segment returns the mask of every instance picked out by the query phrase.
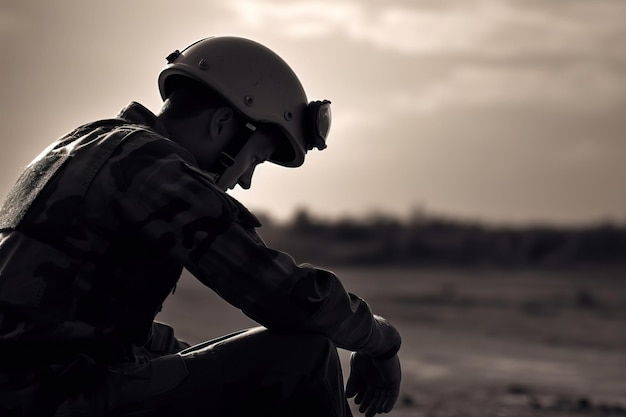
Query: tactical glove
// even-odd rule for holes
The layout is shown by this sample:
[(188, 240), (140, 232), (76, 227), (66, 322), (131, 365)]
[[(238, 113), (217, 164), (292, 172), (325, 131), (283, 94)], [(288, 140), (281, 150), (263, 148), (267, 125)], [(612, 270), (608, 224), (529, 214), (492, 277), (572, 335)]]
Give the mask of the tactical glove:
[(353, 352), (350, 359), (350, 373), (346, 387), (346, 395), (349, 399), (355, 396), (355, 402), (359, 407), (359, 412), (364, 413), (366, 417), (372, 417), (376, 414), (387, 413), (393, 408), (398, 397), (401, 378), (401, 371), (399, 359), (396, 354), (389, 358), (379, 359), (373, 358), (363, 353)]

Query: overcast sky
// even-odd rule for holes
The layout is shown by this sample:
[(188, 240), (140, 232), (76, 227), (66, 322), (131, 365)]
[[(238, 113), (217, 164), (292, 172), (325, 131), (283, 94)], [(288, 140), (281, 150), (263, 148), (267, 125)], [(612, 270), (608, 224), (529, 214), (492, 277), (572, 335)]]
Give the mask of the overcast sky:
[(46, 145), (78, 124), (115, 115), (128, 102), (135, 99), (156, 112), (161, 105), (156, 79), (169, 53), (207, 35), (237, 35), (260, 41), (283, 57), (300, 77), (310, 100), (329, 99), (333, 102), (333, 124), (326, 151), (310, 153), (305, 166), (294, 170), (265, 164), (257, 170), (252, 191), (234, 190), (233, 195), (252, 209), (285, 219), (301, 206), (323, 216), (360, 215), (374, 211), (405, 216), (416, 210), (496, 223), (567, 223), (626, 220), (626, 2), (622, 0), (473, 0), (391, 1), (358, 0), (290, 1), (286, 0), (178, 1), (0, 0), (0, 91), (2, 102), (0, 117), (0, 195), (4, 197), (21, 170)]

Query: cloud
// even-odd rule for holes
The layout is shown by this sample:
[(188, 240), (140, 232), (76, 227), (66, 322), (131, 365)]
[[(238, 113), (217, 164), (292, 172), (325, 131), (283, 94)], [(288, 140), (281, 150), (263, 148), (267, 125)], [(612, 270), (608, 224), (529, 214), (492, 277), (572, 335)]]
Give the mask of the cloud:
[(599, 1), (590, 6), (580, 0), (570, 1), (557, 7), (540, 2), (485, 0), (459, 2), (441, 1), (446, 7), (426, 7), (420, 3), (409, 6), (391, 2), (385, 4), (350, 1), (305, 1), (297, 2), (240, 0), (229, 5), (240, 24), (298, 38), (341, 36), (351, 41), (367, 43), (377, 48), (408, 54), (437, 53), (469, 53), (482, 56), (501, 57), (524, 54), (594, 54), (607, 49), (618, 51), (620, 46), (611, 40), (626, 40), (626, 28), (623, 22), (626, 17), (626, 5), (616, 1)]
[(258, 29), (269, 29), (285, 35), (300, 37), (314, 37), (325, 36), (331, 33), (341, 22), (354, 19), (361, 20), (362, 9), (355, 4), (328, 1), (316, 2), (308, 1), (288, 3), (273, 0), (265, 1), (242, 0), (235, 2), (230, 2), (228, 6), (235, 14), (242, 26)]
[(599, 111), (626, 103), (626, 85), (623, 72), (616, 70), (612, 71), (601, 65), (592, 63), (584, 63), (576, 65), (549, 67), (539, 65), (514, 67), (490, 67), (475, 65), (461, 65), (439, 79), (416, 84), (412, 88), (392, 91), (385, 98), (388, 107), (396, 112), (427, 113), (451, 106), (489, 107), (508, 106), (530, 106), (540, 108), (552, 108), (583, 111)]
[(465, 49), (469, 44), (468, 40), (481, 36), (482, 30), (472, 21), (473, 17), (449, 12), (444, 13), (392, 6), (371, 8), (362, 3), (346, 1), (307, 1), (290, 3), (274, 0), (263, 1), (244, 0), (229, 3), (241, 24), (260, 29), (274, 31), (286, 36), (303, 38), (342, 35), (351, 40), (369, 43), (377, 47), (408, 53), (421, 52), (434, 52), (441, 49)]
[(489, 2), (489, 12), (493, 25), (486, 46), (493, 48), (495, 54), (523, 56), (527, 55), (572, 56), (610, 56), (617, 55), (626, 58), (618, 40), (626, 41), (626, 27), (623, 23), (626, 18), (626, 3), (610, 0), (591, 3), (583, 0), (574, 0), (566, 2), (558, 2), (558, 5), (541, 2), (510, 1), (506, 2)]

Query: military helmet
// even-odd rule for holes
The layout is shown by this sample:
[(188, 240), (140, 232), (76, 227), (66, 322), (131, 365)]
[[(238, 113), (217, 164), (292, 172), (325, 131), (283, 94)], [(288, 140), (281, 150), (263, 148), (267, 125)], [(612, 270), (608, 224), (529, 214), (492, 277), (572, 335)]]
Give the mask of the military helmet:
[(252, 122), (265, 123), (277, 126), (288, 140), (273, 153), (269, 161), (283, 166), (294, 167), (302, 165), (306, 152), (313, 148), (324, 149), (331, 121), (330, 102), (326, 100), (308, 103), (305, 92), (296, 75), (283, 59), (266, 47), (254, 41), (237, 37), (211, 37), (197, 41), (181, 51), (175, 51), (167, 57), (168, 64), (160, 73), (158, 81), (161, 95), (164, 100), (169, 96), (175, 84), (172, 80), (179, 76), (190, 78), (208, 87), (224, 98), (231, 105)]

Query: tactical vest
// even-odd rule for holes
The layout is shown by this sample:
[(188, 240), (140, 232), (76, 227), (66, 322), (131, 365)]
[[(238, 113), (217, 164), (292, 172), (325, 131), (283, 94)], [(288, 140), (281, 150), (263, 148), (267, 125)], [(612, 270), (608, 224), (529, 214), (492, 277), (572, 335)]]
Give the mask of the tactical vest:
[[(83, 353), (109, 361), (125, 360), (128, 346), (145, 342), (149, 336), (151, 324), (163, 301), (175, 285), (183, 267), (134, 238), (131, 230), (121, 232), (120, 236), (110, 242), (110, 236), (103, 236), (85, 231), (84, 199), (91, 183), (110, 157), (121, 144), (138, 134), (151, 136), (156, 140), (168, 140), (152, 131), (121, 119), (110, 119), (82, 126), (51, 145), (25, 169), (6, 199), (0, 213), (0, 350), (7, 353), (13, 351), (23, 356), (36, 352), (36, 359), (46, 362), (60, 361), (77, 353)], [(151, 288), (148, 294), (133, 294), (134, 288)], [(149, 280), (151, 285), (141, 285)]]

